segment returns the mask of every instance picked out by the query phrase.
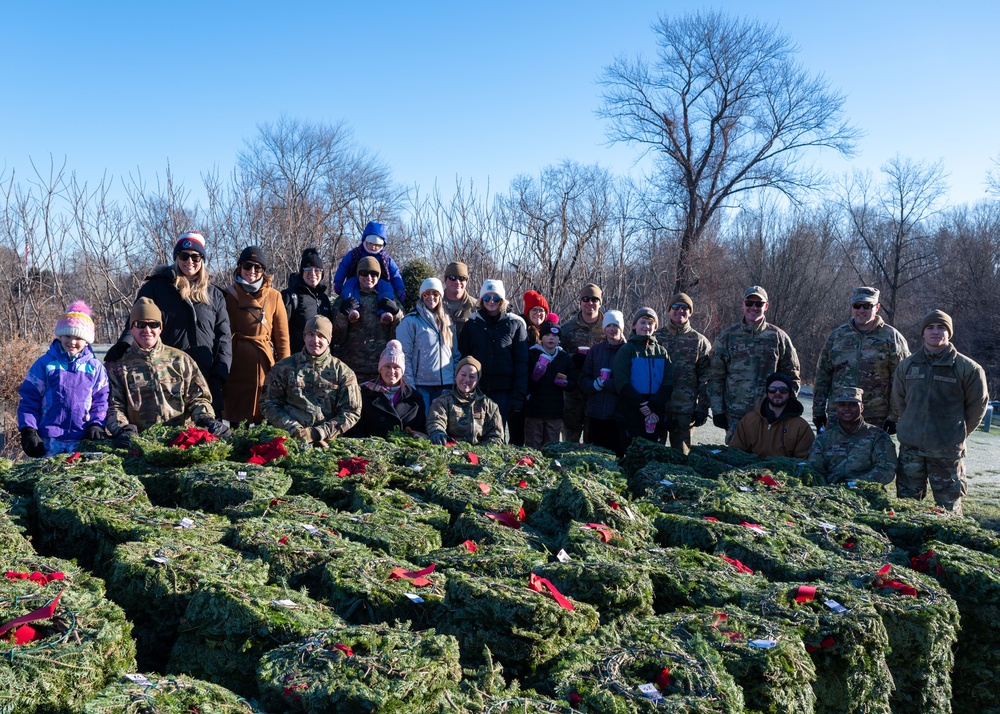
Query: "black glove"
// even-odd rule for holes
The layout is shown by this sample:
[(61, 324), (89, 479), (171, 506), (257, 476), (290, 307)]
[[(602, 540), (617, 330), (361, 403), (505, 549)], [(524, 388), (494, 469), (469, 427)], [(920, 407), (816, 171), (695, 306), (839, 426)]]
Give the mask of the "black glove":
[(26, 427), (20, 430), (21, 443), (23, 451), (27, 456), (35, 458), (45, 457), (46, 449), (43, 441), (36, 429), (30, 427)]
[(524, 410), (525, 398), (523, 395), (514, 394), (516, 395), (512, 395), (510, 402), (510, 412), (521, 412)]
[(339, 310), (345, 317), (353, 310), (360, 310), (360, 302), (354, 298), (346, 298), (341, 301), (341, 304)]
[(197, 421), (198, 426), (208, 431), (212, 434), (219, 437), (227, 437), (231, 435), (231, 429), (221, 420), (208, 417), (203, 417)]
[(699, 412), (694, 414), (692, 426), (696, 427), (700, 427), (707, 423), (708, 417), (708, 412)]
[(896, 423), (888, 418), (884, 423), (883, 428), (888, 435), (892, 435), (896, 434)]
[(728, 416), (724, 413), (721, 414), (713, 414), (712, 420), (714, 425), (719, 428), (724, 430), (728, 430), (729, 424)]
[(393, 300), (386, 298), (382, 298), (377, 305), (377, 310), (388, 313), (395, 316), (399, 309), (398, 304)]
[(131, 437), (138, 434), (138, 429), (136, 425), (128, 424), (121, 429), (115, 437), (113, 441), (113, 447), (127, 449), (131, 447)]
[(120, 361), (130, 347), (129, 342), (121, 341), (114, 344), (106, 353), (104, 363), (108, 364)]
[(828, 417), (824, 414), (825, 415), (820, 415), (814, 416), (813, 421), (814, 425), (816, 426), (817, 432), (822, 431), (826, 426), (828, 422)]
[(447, 442), (448, 438), (445, 433), (438, 432), (431, 435), (430, 438), (431, 442), (437, 445), (443, 445)]
[(226, 379), (216, 374), (211, 374), (208, 379), (208, 382), (213, 411), (218, 414), (223, 412), (224, 405), (224, 400), (223, 389)]
[(84, 431), (84, 439), (92, 441), (97, 441), (105, 439), (105, 428), (97, 424), (89, 424)]

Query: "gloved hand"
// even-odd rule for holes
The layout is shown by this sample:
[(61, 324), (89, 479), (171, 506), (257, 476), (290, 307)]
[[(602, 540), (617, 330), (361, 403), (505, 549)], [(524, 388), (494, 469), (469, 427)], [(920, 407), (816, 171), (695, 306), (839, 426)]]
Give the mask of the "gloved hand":
[(892, 435), (896, 434), (896, 423), (888, 418), (884, 423), (883, 428), (888, 435)]
[(393, 316), (399, 311), (398, 304), (393, 300), (386, 298), (382, 298), (377, 305), (377, 310), (388, 313)]
[(305, 441), (310, 441), (310, 427), (297, 427), (297, 428), (290, 430), (290, 434), (293, 438)]
[(26, 427), (20, 430), (21, 443), (24, 453), (28, 456), (34, 458), (40, 458), (45, 456), (46, 451), (44, 443), (37, 430), (30, 427)]
[(430, 436), (430, 439), (433, 444), (440, 445), (445, 445), (448, 438), (446, 434), (442, 432), (436, 432)]
[(824, 414), (822, 415), (818, 415), (813, 417), (813, 422), (818, 432), (822, 431), (826, 426), (828, 422), (828, 417)]
[(601, 392), (604, 388), (604, 380), (599, 378), (595, 378), (593, 385), (594, 389)]
[(113, 447), (127, 449), (131, 447), (131, 437), (138, 434), (138, 429), (136, 425), (128, 424), (121, 429), (115, 437), (113, 441)]
[(339, 310), (343, 315), (347, 316), (353, 311), (360, 309), (360, 302), (354, 298), (346, 298), (341, 301), (341, 304)]
[(525, 396), (516, 394), (512, 396), (510, 404), (510, 412), (520, 412), (524, 410)]
[(223, 391), (223, 387), (225, 383), (225, 379), (221, 376), (217, 374), (210, 374), (208, 381), (213, 410), (217, 414), (222, 413), (224, 402)]
[(120, 361), (129, 348), (130, 346), (128, 342), (121, 341), (114, 344), (107, 352), (103, 363), (108, 364)]
[(717, 413), (712, 416), (713, 424), (718, 428), (725, 430), (728, 430), (729, 424), (728, 416), (724, 413), (719, 414)]
[(652, 415), (652, 409), (648, 406), (648, 402), (643, 402), (645, 403), (640, 404), (639, 410), (642, 415), (647, 418)]
[(84, 434), (84, 439), (94, 441), (103, 440), (105, 437), (105, 428), (97, 424), (91, 424), (86, 427)]
[(700, 427), (707, 423), (708, 417), (708, 412), (696, 412), (693, 416), (693, 420), (692, 425), (695, 427)]
[(224, 421), (208, 417), (201, 417), (196, 425), (208, 431), (212, 434), (219, 437), (226, 437), (231, 435), (231, 428), (225, 424)]
[[(319, 429), (315, 427), (310, 427), (308, 430), (308, 440), (312, 443), (316, 444), (324, 441), (322, 435)], [(324, 447), (326, 446), (325, 442), (323, 443)]]

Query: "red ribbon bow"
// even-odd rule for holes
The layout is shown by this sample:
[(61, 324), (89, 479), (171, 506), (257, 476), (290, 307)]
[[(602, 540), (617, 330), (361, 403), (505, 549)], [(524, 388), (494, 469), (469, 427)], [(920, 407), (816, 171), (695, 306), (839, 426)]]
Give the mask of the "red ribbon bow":
[(812, 586), (800, 586), (795, 597), (795, 601), (798, 603), (802, 603), (812, 601), (815, 597), (816, 591), (816, 587)]
[(710, 516), (705, 516), (704, 515), (703, 520), (714, 522), (718, 522), (719, 518)]
[(432, 582), (424, 576), (431, 574), (434, 570), (437, 564), (433, 564), (417, 571), (407, 571), (400, 567), (393, 569), (389, 576), (389, 580), (395, 580), (404, 579), (410, 581), (415, 587), (422, 587), (432, 585)]
[(250, 451), (251, 455), (247, 462), (248, 463), (263, 465), (289, 454), (284, 444), (288, 437), (284, 436), (279, 436), (267, 442), (251, 447)]
[(338, 460), (337, 465), (339, 468), (338, 476), (342, 478), (349, 475), (364, 473), (369, 460), (359, 457), (350, 457), (352, 458)]
[(595, 523), (588, 523), (583, 527), (586, 528), (596, 530), (601, 539), (605, 543), (609, 543), (614, 536), (614, 531), (607, 525)]
[[(32, 612), (9, 621), (0, 626), (0, 636), (9, 630), (19, 626), (24, 625), (41, 620), (52, 618), (58, 606), (59, 600), (65, 590), (65, 586), (56, 596), (50, 604), (36, 610)], [(31, 641), (34, 637), (34, 629), (29, 627), (31, 638), (24, 641)], [(29, 632), (25, 631), (22, 636), (29, 637)], [(16, 632), (14, 637), (17, 638)]]
[(489, 494), (491, 489), (489, 485), (484, 482), (479, 482), (479, 489), (484, 495)]
[(209, 443), (219, 439), (207, 430), (195, 427), (191, 427), (186, 430), (179, 433), (168, 445), (177, 447), (183, 450), (201, 443)]
[(930, 550), (919, 556), (912, 558), (910, 565), (911, 569), (921, 572), (928, 572), (932, 566), (935, 567), (937, 573), (943, 573), (943, 568), (935, 555), (934, 550)]
[(40, 586), (44, 586), (51, 582), (59, 580), (64, 580), (65, 576), (63, 572), (55, 572), (47, 575), (38, 571), (34, 571), (30, 573), (25, 572), (7, 571), (5, 575), (7, 579), (16, 580), (14, 579), (29, 580), (35, 582)]
[(526, 480), (521, 480), (518, 484), (518, 488), (527, 488), (528, 484)]
[(754, 570), (745, 565), (737, 559), (731, 558), (720, 554), (720, 557), (726, 562), (733, 566), (739, 573), (754, 574)]
[(479, 465), (479, 460), (478, 456), (474, 453), (470, 451), (466, 452), (466, 457), (469, 463), (473, 465)]
[(893, 589), (899, 591), (901, 595), (917, 597), (919, 592), (914, 587), (895, 580), (891, 580), (887, 577), (891, 569), (891, 564), (886, 564), (879, 570), (877, 575), (873, 582), (874, 587), (882, 589)]
[(71, 464), (77, 461), (81, 458), (81, 452), (75, 452), (67, 458), (65, 462), (67, 464)]
[(473, 553), (477, 551), (478, 547), (473, 541), (469, 540), (465, 540), (460, 544), (468, 550), (468, 552)]
[(822, 649), (830, 648), (834, 646), (835, 642), (834, 638), (832, 636), (828, 636), (820, 642), (818, 646), (806, 644), (805, 647), (807, 651), (811, 653)]
[(486, 517), (500, 524), (516, 530), (521, 528), (521, 523), (517, 515), (509, 512), (496, 513), (486, 512)]
[(519, 466), (531, 467), (534, 465), (534, 461), (533, 457), (527, 456), (529, 457), (524, 457), (520, 458), (516, 461), (516, 465)]
[(609, 507), (613, 510), (620, 510), (620, 506), (616, 501), (612, 501), (609, 503)]
[(333, 644), (333, 649), (338, 650), (344, 653), (346, 657), (350, 657), (354, 655), (352, 648), (346, 645), (341, 643)]
[(670, 672), (669, 668), (664, 668), (657, 677), (656, 684), (661, 692), (669, 687), (671, 682), (670, 677)]
[(781, 484), (770, 475), (762, 475), (764, 476), (759, 476), (753, 479), (755, 482), (759, 482), (763, 483), (768, 486), (775, 488), (781, 488)]
[(543, 578), (531, 573), (529, 577), (529, 588), (536, 592), (543, 593), (546, 589), (561, 607), (568, 610), (575, 610), (573, 603), (560, 593), (556, 587), (547, 579)]

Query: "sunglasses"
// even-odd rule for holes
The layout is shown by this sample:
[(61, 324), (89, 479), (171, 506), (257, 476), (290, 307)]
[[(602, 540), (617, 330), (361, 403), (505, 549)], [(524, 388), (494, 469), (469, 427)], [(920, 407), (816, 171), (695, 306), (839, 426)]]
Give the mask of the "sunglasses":
[(463, 283), (468, 282), (469, 278), (465, 276), (447, 275), (445, 280), (456, 282), (461, 282)]
[(247, 272), (264, 272), (265, 268), (261, 264), (246, 261), (241, 264), (242, 269)]
[(148, 328), (154, 330), (161, 328), (161, 323), (157, 321), (133, 321), (133, 327), (139, 329), (144, 329)]
[(320, 274), (323, 272), (321, 268), (309, 267), (311, 268), (303, 268), (301, 272), (305, 274), (305, 273), (314, 274)]
[(374, 271), (362, 270), (357, 273), (358, 277), (378, 277), (381, 273)]
[(670, 306), (670, 309), (676, 311), (688, 311), (691, 309), (687, 304), (683, 303), (677, 303)]
[(856, 310), (863, 310), (872, 309), (874, 306), (874, 304), (868, 303), (855, 303), (851, 306)]
[(194, 252), (179, 252), (177, 258), (181, 261), (189, 261), (195, 263), (200, 263), (203, 259), (201, 254)]
[(581, 302), (590, 303), (598, 303), (602, 300), (597, 297), (581, 297), (580, 300)]
[(762, 308), (765, 304), (765, 302), (760, 300), (745, 300), (743, 304), (747, 307), (755, 307)]
[(768, 393), (773, 394), (777, 393), (780, 394), (786, 394), (790, 392), (789, 388), (784, 386), (778, 387), (768, 387), (767, 390)]
[(487, 295), (482, 297), (483, 303), (500, 303), (504, 299), (497, 295)]

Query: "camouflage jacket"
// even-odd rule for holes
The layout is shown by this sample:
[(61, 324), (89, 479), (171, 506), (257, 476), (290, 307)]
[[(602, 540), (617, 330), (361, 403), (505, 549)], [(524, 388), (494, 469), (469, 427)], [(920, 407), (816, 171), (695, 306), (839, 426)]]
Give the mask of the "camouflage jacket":
[(834, 422), (821, 434), (816, 437), (808, 456), (808, 463), (813, 469), (824, 476), (829, 485), (854, 480), (865, 480), (885, 484), (891, 483), (895, 477), (897, 465), (897, 454), (892, 440), (884, 430), (862, 421), (860, 425), (851, 435), (843, 430), (838, 422)]
[(477, 389), (470, 396), (463, 395), (453, 388), (431, 402), (427, 423), (427, 432), (429, 436), (444, 433), (450, 439), (467, 442), (471, 444), (501, 444), (506, 442), (504, 427), (497, 404), (484, 395)]
[[(583, 320), (582, 313), (578, 311), (574, 317), (560, 324), (560, 347), (570, 354), (576, 354), (580, 346), (590, 346), (605, 339), (603, 328), (604, 310), (599, 310), (595, 323), (589, 324)], [(582, 358), (578, 367), (582, 367)]]
[(322, 440), (340, 436), (359, 421), (362, 408), (362, 397), (355, 375), (343, 362), (332, 356), (329, 350), (317, 357), (312, 357), (303, 350), (275, 364), (265, 380), (262, 413), (271, 425), (291, 431), (300, 427), (315, 427), (320, 431)]
[(343, 298), (338, 298), (333, 307), (334, 316), (331, 346), (335, 356), (344, 362), (363, 382), (377, 375), (379, 358), (389, 340), (395, 339), (396, 329), (403, 316), (402, 310), (397, 312), (389, 324), (382, 324), (377, 313), (378, 295), (374, 292), (361, 292), (360, 301), (360, 319), (352, 324), (340, 310)]
[(666, 347), (674, 367), (673, 378), (673, 390), (669, 409), (681, 422), (690, 423), (695, 413), (708, 414), (709, 406), (707, 379), (711, 358), (711, 344), (705, 336), (691, 328), (690, 324), (679, 326), (669, 322), (666, 326), (656, 331), (654, 335), (660, 345)]
[(781, 372), (792, 378), (797, 394), (799, 383), (800, 367), (797, 354), (790, 338), (783, 330), (762, 320), (759, 325), (752, 326), (743, 321), (726, 328), (718, 337), (712, 347), (710, 366), (707, 377), (707, 388), (713, 414), (727, 414), (730, 420), (738, 419), (754, 408), (765, 390), (765, 381), (768, 375), (774, 372)]
[(836, 419), (835, 403), (828, 398), (840, 388), (857, 387), (863, 389), (864, 416), (870, 423), (880, 426), (889, 417), (891, 410), (890, 404), (893, 376), (900, 362), (910, 354), (906, 341), (900, 333), (877, 317), (877, 325), (869, 332), (859, 332), (852, 320), (834, 329), (828, 337), (817, 361), (813, 406), (813, 418), (827, 413), (831, 422)]
[(465, 324), (477, 308), (477, 301), (467, 292), (464, 298), (457, 300), (449, 299), (442, 295), (442, 302), (454, 325), (456, 330), (456, 334), (460, 334)]
[(140, 432), (160, 422), (170, 426), (183, 426), (189, 421), (196, 421), (203, 417), (215, 418), (209, 387), (195, 361), (186, 353), (158, 342), (150, 350), (144, 350), (135, 345), (131, 345), (121, 360), (111, 365), (109, 371), (110, 397), (107, 415), (107, 428), (113, 437), (124, 427), (129, 424), (136, 425)]
[(894, 376), (892, 402), (893, 420), (897, 422), (897, 436), (899, 443), (916, 449), (921, 456), (933, 458), (960, 458), (965, 456), (965, 440), (979, 425), (987, 409), (988, 403), (987, 383), (984, 371), (979, 364), (958, 352), (953, 345), (949, 346), (939, 355), (929, 354), (923, 347), (902, 361)]

